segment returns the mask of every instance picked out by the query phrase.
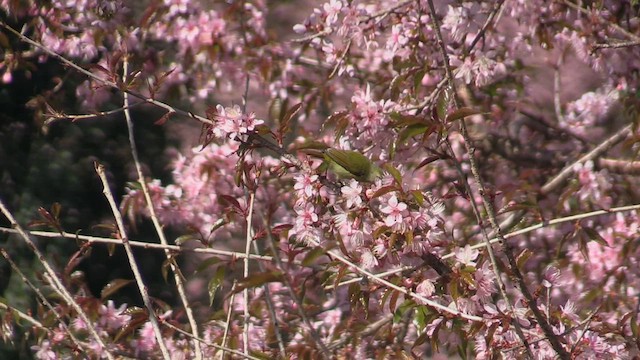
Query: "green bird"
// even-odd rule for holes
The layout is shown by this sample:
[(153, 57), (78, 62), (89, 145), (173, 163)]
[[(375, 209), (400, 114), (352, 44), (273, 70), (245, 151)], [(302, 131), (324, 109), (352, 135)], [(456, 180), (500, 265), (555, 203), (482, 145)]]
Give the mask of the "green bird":
[(323, 150), (324, 161), (320, 169), (327, 169), (337, 175), (338, 178), (349, 179), (355, 179), (361, 182), (374, 182), (378, 177), (382, 176), (382, 169), (376, 165), (359, 152), (351, 150), (341, 150), (330, 148)]

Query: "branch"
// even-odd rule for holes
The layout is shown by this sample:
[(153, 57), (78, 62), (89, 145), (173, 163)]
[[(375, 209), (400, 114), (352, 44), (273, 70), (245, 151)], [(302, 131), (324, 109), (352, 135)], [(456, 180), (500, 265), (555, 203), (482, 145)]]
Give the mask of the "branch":
[[(162, 245), (168, 245), (168, 243), (162, 227), (156, 214), (153, 202), (145, 179), (142, 170), (135, 140), (133, 123), (130, 112), (129, 95), (126, 91), (123, 95), (123, 105), (128, 131), (130, 147), (139, 183), (143, 192), (147, 208), (149, 212), (153, 225)], [(192, 309), (188, 301), (180, 269), (174, 257), (166, 248), (164, 252), (171, 268), (176, 285), (177, 290), (191, 328), (192, 334), (195, 338), (199, 337), (198, 330), (198, 325), (194, 318)], [(122, 80), (125, 85), (128, 81), (127, 77), (128, 71), (128, 56), (125, 54), (123, 62), (123, 73)], [(202, 350), (199, 342), (195, 342), (195, 360), (202, 360)]]
[[(164, 245), (139, 241), (129, 240), (129, 245), (149, 249), (155, 249), (166, 250), (174, 252), (187, 252), (228, 256), (242, 259), (246, 256), (244, 253), (210, 248), (187, 248), (175, 245)], [(91, 244), (98, 243), (122, 245), (122, 241), (118, 239), (114, 239), (94, 236), (73, 234), (65, 232), (27, 231), (29, 235), (48, 238), (62, 238), (85, 241)], [(270, 256), (250, 254), (248, 258), (252, 259), (270, 262), (274, 259)], [(2, 227), (0, 227), (0, 232), (17, 234), (18, 230)], [(285, 258), (283, 261), (287, 261)]]
[[(553, 330), (543, 317), (527, 287), (523, 277), (519, 270), (517, 263), (510, 245), (505, 240), (503, 243), (503, 251), (507, 257), (512, 271), (518, 282), (520, 289), (535, 317), (557, 354), (563, 359), (570, 359), (569, 355), (559, 342), (558, 338), (554, 335)], [(469, 159), (469, 163), (475, 180), (486, 212), (492, 227), (499, 238), (503, 238), (501, 231), (497, 223), (495, 212), (492, 202), (488, 199), (484, 184), (479, 172), (479, 168), (474, 156), (475, 148), (467, 130), (465, 118), (461, 118), (460, 123), (461, 133), (464, 139), (464, 143)], [(428, 0), (431, 18), (434, 27), (441, 53), (443, 57), (447, 81), (454, 95), (453, 101), (456, 109), (459, 108), (455, 95), (455, 84), (446, 47), (441, 32), (433, 2), (433, 0)], [(506, 291), (500, 275), (494, 253), (487, 234), (483, 231), (483, 233), (487, 249), (501, 294), (509, 310), (515, 315), (516, 314), (506, 294)], [(524, 334), (518, 321), (516, 319), (514, 326), (516, 332), (525, 346), (525, 349), (529, 358), (534, 358)], [(472, 192), (469, 197), (473, 199)]]
[(107, 179), (102, 165), (96, 163), (95, 167), (103, 185), (103, 193), (108, 201), (117, 224), (118, 230), (121, 237), (121, 242), (125, 249), (129, 261), (129, 265), (132, 271), (141, 296), (148, 311), (149, 319), (152, 325), (156, 339), (165, 360), (171, 359), (161, 331), (159, 327), (159, 321), (151, 302), (146, 286), (144, 283), (127, 236), (122, 217), (119, 211), (109, 187)]
[(23, 240), (33, 252), (36, 256), (39, 262), (43, 265), (45, 272), (49, 277), (54, 290), (73, 308), (81, 319), (86, 325), (90, 335), (103, 350), (108, 359), (113, 360), (115, 359), (100, 336), (87, 315), (62, 283), (55, 271), (27, 234), (17, 222), (11, 213), (6, 207), (4, 203), (0, 199), (0, 210), (9, 221)]
[[(249, 195), (249, 209), (246, 218), (245, 256), (243, 264), (243, 275), (245, 279), (249, 277), (249, 257), (253, 236), (252, 221), (255, 197), (255, 193), (253, 190)], [(243, 346), (245, 355), (249, 353), (249, 291), (248, 287), (243, 290), (244, 313), (243, 322)]]
[[(0, 248), (0, 252), (10, 265), (13, 270), (19, 275), (22, 280), (29, 288), (33, 290), (42, 303), (53, 313), (58, 322), (79, 350), (86, 352), (87, 350), (82, 346), (80, 342), (70, 330), (59, 311), (48, 301), (44, 295), (26, 276), (20, 269), (20, 268), (11, 258), (4, 248)], [(49, 328), (45, 327), (34, 319), (33, 320), (27, 319), (30, 322), (35, 326), (48, 332), (52, 332)], [(22, 313), (16, 310), (14, 311), (18, 312), (18, 317), (22, 317)]]

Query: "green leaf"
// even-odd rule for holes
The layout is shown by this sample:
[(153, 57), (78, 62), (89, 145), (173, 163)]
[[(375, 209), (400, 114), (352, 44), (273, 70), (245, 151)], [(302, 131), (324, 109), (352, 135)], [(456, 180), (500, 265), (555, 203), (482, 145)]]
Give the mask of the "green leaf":
[(321, 247), (316, 247), (309, 251), (305, 257), (302, 261), (302, 265), (307, 267), (312, 265), (316, 259), (325, 254), (325, 250)]
[(420, 115), (404, 114), (397, 112), (392, 112), (389, 117), (394, 121), (393, 126), (398, 128), (411, 126), (414, 125), (429, 125), (434, 122), (424, 116)]
[(393, 322), (395, 323), (399, 323), (402, 319), (403, 315), (408, 311), (416, 307), (416, 303), (413, 300), (409, 299), (410, 300), (406, 300), (395, 310), (393, 318)]
[(408, 139), (413, 137), (416, 136), (424, 134), (428, 127), (427, 125), (419, 124), (413, 124), (415, 125), (410, 125), (403, 129), (398, 136), (398, 144), (404, 144)]
[(394, 167), (390, 164), (388, 164), (388, 163), (384, 165), (384, 169), (391, 175), (399, 186), (402, 186), (402, 178), (400, 172)]
[(209, 306), (212, 306), (217, 290), (219, 289), (223, 282), (225, 273), (225, 267), (221, 266), (218, 267), (214, 276), (210, 280), (208, 284), (208, 293), (210, 302)]
[(196, 274), (201, 272), (222, 261), (218, 258), (213, 256), (201, 262), (195, 271)]
[(271, 271), (267, 272), (253, 274), (248, 277), (242, 279), (238, 282), (234, 293), (237, 293), (246, 289), (258, 287), (267, 284), (271, 282), (278, 282), (282, 281), (283, 277), (283, 273), (280, 271)]
[(526, 262), (533, 254), (530, 250), (525, 248), (516, 258), (516, 263), (518, 267), (518, 268), (522, 268)]
[(411, 193), (419, 206), (423, 206), (424, 202), (424, 194), (419, 190), (412, 190)]
[(197, 241), (197, 239), (194, 235), (190, 234), (186, 234), (188, 235), (183, 235), (179, 237), (175, 240), (175, 245), (180, 246), (189, 241)]

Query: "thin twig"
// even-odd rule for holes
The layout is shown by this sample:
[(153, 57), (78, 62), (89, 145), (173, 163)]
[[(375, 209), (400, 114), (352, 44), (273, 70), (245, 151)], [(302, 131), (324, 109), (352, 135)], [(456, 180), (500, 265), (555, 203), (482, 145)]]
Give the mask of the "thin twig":
[(147, 309), (150, 322), (153, 328), (156, 339), (162, 353), (164, 359), (169, 360), (171, 357), (163, 338), (158, 319), (150, 299), (147, 288), (143, 281), (137, 262), (134, 256), (133, 251), (127, 236), (123, 220), (112, 194), (102, 165), (95, 163), (96, 171), (102, 181), (103, 187), (103, 193), (108, 201), (115, 219), (121, 239), (124, 248), (128, 258), (129, 264), (145, 306)]
[[(226, 348), (226, 344), (228, 337), (229, 332), (231, 325), (231, 318), (233, 311), (236, 292), (235, 290), (237, 285), (237, 281), (234, 281), (231, 291), (231, 295), (229, 301), (229, 307), (225, 324), (221, 345)], [(223, 350), (221, 358), (224, 359), (225, 351), (223, 347)]]
[(217, 344), (209, 342), (202, 338), (196, 338), (190, 333), (179, 328), (175, 326), (169, 322), (163, 320), (162, 322), (164, 326), (166, 326), (190, 338), (194, 339), (196, 343), (201, 343), (207, 346), (209, 346), (223, 351), (223, 356), (220, 358), (224, 359), (224, 352), (228, 352), (246, 359), (253, 360), (260, 360), (262, 359), (241, 352), (227, 347), (221, 346)]
[[(274, 303), (271, 297), (271, 291), (268, 283), (263, 285), (264, 294), (268, 312), (272, 322), (275, 335), (277, 340), (281, 358), (286, 360), (286, 352), (283, 338), (282, 333), (280, 330), (280, 323), (277, 316)], [(265, 272), (265, 268), (262, 262), (257, 262), (258, 267), (263, 274)], [(260, 253), (258, 243), (254, 241), (253, 244), (255, 254), (256, 253)]]
[[(385, 17), (392, 12), (396, 11), (397, 9), (416, 1), (414, 0), (404, 0), (386, 9), (383, 9), (375, 13), (368, 16), (364, 16), (358, 20), (359, 24), (364, 23), (377, 18), (381, 17)], [(301, 43), (310, 41), (316, 38), (332, 34), (331, 28), (322, 30), (318, 33), (310, 34), (300, 38), (290, 40), (290, 42), (295, 43)]]
[[(79, 350), (85, 352), (87, 351), (69, 328), (59, 312), (47, 299), (37, 286), (33, 284), (20, 269), (20, 268), (13, 260), (4, 248), (0, 248), (0, 252), (10, 265), (13, 270), (17, 273), (25, 284), (34, 291), (34, 292), (40, 300), (54, 315), (58, 322)], [(45, 328), (48, 332), (51, 329)]]
[(600, 43), (592, 45), (592, 48), (596, 49), (607, 48), (622, 48), (629, 47), (640, 46), (640, 41), (627, 41), (625, 42), (604, 43)]
[[(529, 303), (530, 308), (542, 329), (549, 338), (553, 348), (563, 360), (570, 358), (554, 334), (552, 329), (541, 314), (527, 288), (523, 278), (517, 266), (511, 247), (507, 242), (503, 240), (503, 250), (508, 260), (514, 274), (519, 284), (520, 290)], [(465, 148), (469, 158), (470, 167), (478, 188), (480, 196), (490, 223), (499, 238), (503, 238), (498, 225), (492, 203), (488, 199), (483, 180), (480, 175), (478, 165), (475, 159), (475, 148), (466, 126), (466, 122), (463, 117), (460, 121), (461, 133), (464, 139)], [(452, 99), (456, 109), (460, 108), (455, 95), (455, 84), (447, 50), (441, 32), (433, 0), (427, 0), (431, 14), (430, 17), (437, 37), (440, 50), (444, 63), (446, 77), (454, 95)], [(487, 234), (483, 231), (486, 247), (499, 288), (502, 297), (510, 312), (517, 316), (509, 299), (497, 265), (494, 253)], [(516, 333), (525, 346), (525, 350), (529, 358), (534, 358), (518, 320), (513, 322)], [(468, 195), (473, 199), (473, 193)]]
[[(203, 254), (228, 256), (243, 259), (246, 255), (242, 252), (238, 252), (208, 248), (190, 248), (173, 245), (164, 245), (160, 244), (129, 240), (129, 244), (134, 247), (138, 247), (146, 249), (155, 249), (166, 250), (178, 253), (185, 252)], [(83, 241), (91, 244), (98, 243), (122, 245), (122, 241), (118, 239), (107, 238), (94, 236), (74, 234), (65, 232), (33, 231), (29, 231), (28, 234), (35, 236), (49, 238), (63, 238)], [(250, 254), (250, 259), (270, 262), (274, 260), (271, 256)], [(18, 233), (18, 230), (2, 227), (0, 227), (0, 232), (9, 233)], [(287, 258), (282, 260), (286, 262)]]
[[(24, 42), (36, 47), (70, 67), (90, 78), (102, 84), (127, 93), (145, 102), (175, 113), (184, 116), (194, 119), (204, 124), (215, 125), (213, 121), (201, 116), (167, 104), (161, 101), (149, 98), (137, 92), (124, 88), (113, 82), (96, 75), (91, 72), (84, 69), (65, 57), (58, 54), (44, 45), (33, 40), (4, 23), (0, 21), (0, 26), (17, 36)], [(275, 145), (271, 144), (274, 147), (269, 147), (289, 163), (300, 169), (308, 168), (292, 154), (281, 148)], [(261, 136), (252, 132), (249, 139), (259, 140), (262, 145), (271, 143)]]
[[(563, 217), (541, 222), (519, 230), (508, 233), (503, 236), (506, 240), (521, 235), (532, 232), (539, 229), (546, 228), (560, 224), (598, 216), (640, 210), (640, 204), (612, 208), (607, 210), (600, 210)], [(397, 274), (406, 271), (414, 270), (416, 266), (404, 266), (399, 268), (390, 270), (376, 274), (376, 276), (385, 277)], [(324, 289), (329, 290), (338, 287), (362, 281), (363, 277), (357, 277), (352, 279), (342, 281), (336, 285), (327, 285)], [(472, 250), (485, 248), (487, 245), (485, 241), (470, 246)], [(446, 260), (455, 256), (454, 251), (440, 256), (441, 260)], [(490, 244), (500, 243), (500, 238), (494, 237), (489, 240)]]
[[(245, 256), (243, 264), (244, 265), (243, 274), (245, 279), (249, 277), (249, 256), (251, 248), (251, 244), (253, 237), (252, 221), (255, 197), (255, 192), (252, 191), (249, 195), (249, 209), (247, 214), (246, 221)], [(244, 318), (243, 319), (243, 343), (244, 353), (248, 355), (249, 331), (249, 289), (245, 288), (243, 291)]]
[(557, 122), (561, 124), (564, 123), (564, 117), (561, 100), (562, 85), (561, 84), (561, 74), (560, 70), (562, 65), (564, 61), (564, 51), (559, 56), (555, 67), (554, 74), (554, 109), (556, 114)]
[(102, 111), (90, 114), (70, 114), (62, 113), (44, 114), (48, 117), (46, 121), (45, 119), (44, 125), (50, 125), (55, 121), (67, 119), (73, 122), (80, 120), (84, 120), (102, 117), (104, 117), (118, 113), (122, 112), (130, 108), (143, 104), (142, 102), (132, 104), (128, 107), (123, 107), (107, 111)]
[(292, 299), (295, 303), (299, 314), (303, 322), (307, 327), (311, 336), (322, 352), (324, 359), (332, 359), (331, 354), (326, 344), (323, 342), (315, 328), (304, 311), (304, 307), (302, 302), (295, 292), (285, 270), (283, 263), (278, 255), (278, 249), (276, 249), (275, 240), (271, 231), (271, 227), (269, 217), (264, 217), (265, 225), (265, 231), (267, 235), (269, 245), (273, 254), (276, 265), (283, 271), (283, 280), (287, 288)]
[[(618, 25), (614, 23), (609, 23), (609, 26), (620, 32), (626, 36), (634, 41), (640, 42), (640, 36), (634, 34), (630, 32)], [(572, 2), (568, 0), (564, 0), (563, 3), (568, 6), (578, 11), (583, 14), (590, 15), (590, 10), (584, 8), (580, 5)], [(579, 2), (582, 4), (582, 1)]]
[(4, 203), (0, 199), (0, 210), (8, 220), (31, 250), (36, 256), (38, 260), (43, 266), (46, 272), (49, 276), (51, 280), (51, 284), (55, 290), (77, 313), (80, 318), (86, 325), (90, 335), (103, 350), (108, 359), (113, 360), (115, 356), (113, 356), (100, 336), (85, 312), (82, 308), (73, 298), (73, 297), (62, 283), (59, 277), (41, 252), (27, 234), (17, 222), (11, 213), (6, 207)]
[(545, 195), (548, 194), (559, 187), (567, 178), (574, 174), (574, 168), (576, 164), (584, 163), (590, 160), (593, 160), (601, 155), (620, 142), (627, 138), (632, 132), (632, 125), (627, 125), (597, 146), (592, 150), (574, 162), (567, 166), (557, 175), (543, 186), (540, 190), (541, 195)]
[(479, 41), (485, 34), (487, 30), (492, 23), (502, 7), (505, 0), (499, 0), (494, 3), (494, 7), (480, 30), (473, 40), (468, 49), (473, 49)]
[[(575, 173), (574, 168), (576, 164), (584, 163), (590, 160), (594, 160), (606, 152), (614, 146), (623, 141), (631, 135), (632, 135), (632, 126), (631, 124), (624, 127), (587, 153), (575, 161), (566, 166), (563, 170), (542, 186), (539, 192), (540, 196), (545, 196), (558, 188), (570, 177)], [(517, 211), (510, 215), (500, 223), (500, 229), (508, 229), (522, 219), (526, 211)], [(496, 236), (495, 232), (492, 232), (490, 236)]]
[[(367, 325), (364, 329), (358, 333), (358, 337), (363, 338), (369, 336), (377, 332), (379, 329), (393, 321), (394, 314), (388, 314), (376, 321)], [(328, 345), (328, 348), (332, 350), (337, 349), (344, 345), (353, 339), (352, 334), (343, 333), (339, 339)]]
[(623, 173), (621, 174), (640, 175), (640, 162), (632, 159), (620, 159), (602, 158), (597, 160), (597, 165), (598, 167), (606, 169), (610, 172)]
[(15, 308), (5, 304), (4, 302), (0, 301), (0, 309), (10, 312), (20, 318), (28, 322), (33, 326), (50, 334), (52, 331), (50, 328), (46, 327), (40, 322), (34, 318), (23, 312)]
[[(447, 307), (405, 288), (401, 287), (386, 280), (377, 274), (375, 274), (357, 265), (339, 253), (333, 250), (329, 250), (327, 253), (350, 268), (367, 278), (379, 284), (397, 291), (414, 299), (423, 304), (439, 311), (439, 312), (446, 313), (471, 321), (482, 322), (486, 320), (481, 317), (467, 314), (453, 308)], [(313, 245), (320, 246), (320, 244), (316, 241), (312, 241)]]
[[(135, 139), (133, 122), (130, 113), (129, 94), (125, 92), (123, 94), (124, 112), (128, 130), (129, 143), (139, 183), (143, 192), (147, 208), (155, 230), (159, 238), (162, 245), (168, 245), (164, 231), (156, 214), (154, 205), (145, 179), (143, 174)], [(165, 249), (164, 252), (171, 268), (176, 285), (177, 290), (191, 328), (192, 334), (195, 338), (199, 338), (198, 325), (193, 315), (193, 311), (188, 301), (180, 269), (173, 255), (170, 251)], [(125, 55), (123, 61), (123, 73), (122, 80), (125, 85), (128, 81), (127, 77), (128, 73), (128, 55)], [(195, 341), (195, 360), (202, 360), (202, 350), (199, 343)]]
[(129, 94), (143, 101), (165, 109), (169, 111), (173, 111), (181, 115), (196, 119), (207, 124), (214, 125), (213, 121), (189, 112), (175, 108), (165, 103), (147, 97), (134, 91), (124, 88), (109, 80), (103, 78), (77, 65), (72, 61), (57, 53), (40, 43), (35, 41), (23, 34), (17, 31), (3, 22), (0, 22), (0, 26), (17, 36), (23, 41), (42, 50), (47, 54), (57, 59), (63, 63), (88, 77), (99, 82), (100, 83)]

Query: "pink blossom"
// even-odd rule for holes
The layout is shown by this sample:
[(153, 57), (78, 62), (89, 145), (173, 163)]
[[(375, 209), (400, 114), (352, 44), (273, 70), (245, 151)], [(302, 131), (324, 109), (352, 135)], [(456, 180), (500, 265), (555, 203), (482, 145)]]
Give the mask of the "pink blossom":
[(2, 77), (2, 83), (7, 84), (11, 83), (12, 81), (12, 75), (11, 71), (7, 70), (8, 71), (5, 71)]
[(416, 293), (426, 298), (429, 298), (435, 291), (435, 287), (433, 281), (432, 281), (428, 279), (424, 279), (416, 288)]
[(362, 191), (362, 187), (357, 180), (351, 179), (348, 185), (346, 185), (341, 188), (341, 192), (345, 199), (347, 204), (347, 208), (357, 207), (362, 204), (362, 199), (360, 195)]
[(471, 9), (474, 4), (467, 2), (462, 4), (462, 6), (456, 7), (448, 4), (448, 11), (442, 23), (442, 28), (450, 30), (451, 37), (454, 41), (459, 42), (465, 39), (465, 37), (469, 34), (472, 27), (472, 13)]
[(386, 206), (380, 209), (382, 212), (387, 215), (384, 220), (386, 226), (392, 227), (397, 224), (402, 224), (403, 220), (403, 215), (407, 208), (407, 205), (403, 202), (399, 202), (396, 196), (394, 194), (388, 201)]
[(330, 0), (330, 2), (323, 4), (323, 8), (326, 13), (326, 25), (330, 27), (337, 22), (338, 16), (342, 10), (343, 4), (342, 0)]
[(551, 288), (554, 284), (555, 285), (560, 276), (560, 270), (554, 266), (551, 266), (551, 265), (546, 268), (542, 282), (542, 285), (547, 288)]
[(360, 264), (366, 269), (371, 269), (378, 265), (378, 260), (374, 254), (370, 249), (366, 248), (362, 250), (362, 251), (360, 259)]
[(295, 210), (298, 216), (296, 222), (300, 227), (308, 226), (318, 221), (318, 216), (315, 212), (315, 207), (311, 203), (307, 203), (302, 205), (297, 206)]
[(50, 342), (48, 340), (44, 340), (38, 345), (31, 346), (31, 350), (35, 351), (34, 357), (39, 360), (57, 360), (58, 358), (55, 352), (52, 350)]
[(457, 249), (455, 257), (458, 262), (465, 266), (475, 267), (477, 265), (474, 261), (478, 256), (480, 252), (476, 249), (472, 249), (468, 244), (464, 248)]
[(474, 273), (474, 277), (476, 290), (476, 295), (479, 299), (483, 300), (487, 300), (494, 294), (495, 290), (495, 274), (490, 268), (489, 264), (485, 262), (483, 266), (479, 268), (478, 267)]
[(295, 182), (294, 189), (301, 193), (302, 197), (308, 197), (306, 198), (312, 197), (313, 194), (317, 192), (314, 187), (318, 180), (318, 175), (312, 175), (305, 173), (294, 177)]
[(466, 57), (463, 62), (453, 58), (451, 64), (458, 67), (454, 70), (455, 78), (463, 80), (466, 84), (470, 84), (474, 78), (474, 63), (471, 57)]
[(130, 321), (131, 318), (130, 315), (123, 314), (127, 307), (126, 304), (122, 304), (119, 308), (116, 308), (112, 300), (108, 300), (107, 305), (101, 305), (99, 312), (101, 316), (99, 321), (100, 325), (106, 327), (107, 330), (113, 330), (121, 328)]
[(157, 344), (157, 340), (155, 336), (154, 330), (151, 322), (146, 322), (138, 332), (138, 338), (135, 342), (134, 347), (139, 351), (144, 352), (148, 352), (154, 350)]

